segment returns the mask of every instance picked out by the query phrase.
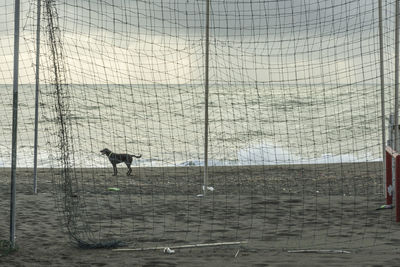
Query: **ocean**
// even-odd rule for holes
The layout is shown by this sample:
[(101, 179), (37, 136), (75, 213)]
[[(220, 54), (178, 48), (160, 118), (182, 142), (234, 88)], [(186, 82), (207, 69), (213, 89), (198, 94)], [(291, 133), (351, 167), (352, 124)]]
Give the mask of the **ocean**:
[[(287, 84), (271, 83), (209, 84), (209, 165), (261, 165), (306, 164), (376, 161), (382, 160), (380, 93), (380, 87), (376, 84)], [(204, 86), (200, 84), (97, 84), (85, 85), (71, 84), (63, 86), (65, 93), (63, 101), (68, 112), (69, 149), (71, 164), (76, 167), (109, 167), (108, 159), (100, 154), (100, 150), (106, 147), (117, 153), (141, 154), (143, 158), (135, 161), (134, 166), (204, 166)], [(54, 86), (41, 84), (39, 120), (38, 167), (59, 167), (59, 139), (60, 127), (58, 123)], [(19, 102), (17, 150), (17, 167), (33, 167), (35, 85), (22, 83), (19, 87)], [(0, 167), (9, 167), (11, 160), (12, 98), (12, 85), (0, 85), (0, 89), (3, 93), (1, 109)]]

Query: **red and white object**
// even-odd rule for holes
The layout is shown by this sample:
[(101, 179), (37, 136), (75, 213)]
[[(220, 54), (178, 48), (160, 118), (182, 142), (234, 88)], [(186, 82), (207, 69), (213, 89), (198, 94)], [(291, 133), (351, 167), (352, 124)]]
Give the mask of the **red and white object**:
[[(393, 192), (395, 195), (396, 222), (400, 222), (400, 166), (400, 154), (389, 146), (387, 146), (386, 149), (386, 205), (393, 205)], [(396, 159), (395, 160), (395, 190), (393, 190), (393, 183), (392, 162), (392, 158)]]

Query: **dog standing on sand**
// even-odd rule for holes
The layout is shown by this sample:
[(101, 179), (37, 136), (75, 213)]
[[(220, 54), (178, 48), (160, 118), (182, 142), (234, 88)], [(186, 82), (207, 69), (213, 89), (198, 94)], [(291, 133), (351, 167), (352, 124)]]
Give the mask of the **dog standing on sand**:
[(131, 175), (132, 171), (131, 166), (133, 159), (133, 157), (137, 158), (141, 158), (141, 155), (122, 154), (118, 154), (114, 153), (108, 149), (106, 148), (104, 148), (104, 149), (100, 151), (102, 155), (106, 155), (110, 161), (113, 167), (114, 172), (113, 176), (116, 176), (117, 174), (117, 167), (116, 165), (120, 163), (124, 163), (127, 165), (128, 169), (127, 176)]

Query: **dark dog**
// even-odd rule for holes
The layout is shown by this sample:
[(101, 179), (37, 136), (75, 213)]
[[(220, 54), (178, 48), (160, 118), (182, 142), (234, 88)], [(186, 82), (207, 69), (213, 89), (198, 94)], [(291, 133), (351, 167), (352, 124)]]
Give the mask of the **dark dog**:
[(112, 175), (116, 176), (117, 174), (117, 169), (116, 165), (120, 163), (124, 163), (127, 165), (128, 169), (127, 175), (129, 176), (130, 175), (132, 171), (131, 166), (132, 160), (133, 162), (133, 157), (137, 158), (141, 158), (141, 155), (135, 156), (137, 155), (125, 154), (118, 154), (114, 153), (108, 149), (106, 148), (104, 148), (104, 149), (100, 151), (102, 155), (106, 154), (110, 161), (113, 166), (114, 174)]

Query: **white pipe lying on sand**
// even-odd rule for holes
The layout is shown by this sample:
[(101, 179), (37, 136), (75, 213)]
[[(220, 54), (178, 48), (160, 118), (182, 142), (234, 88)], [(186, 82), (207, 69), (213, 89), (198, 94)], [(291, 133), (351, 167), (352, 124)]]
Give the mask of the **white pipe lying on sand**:
[[(249, 242), (247, 241), (237, 241), (235, 242), (225, 242), (211, 243), (195, 244), (183, 245), (168, 247), (170, 249), (174, 249), (191, 248), (207, 247), (220, 246), (237, 245), (246, 244)], [(139, 251), (158, 250), (163, 250), (167, 248), (167, 247), (163, 246), (158, 247), (138, 248), (127, 248), (113, 249), (113, 251)]]

